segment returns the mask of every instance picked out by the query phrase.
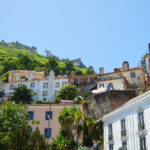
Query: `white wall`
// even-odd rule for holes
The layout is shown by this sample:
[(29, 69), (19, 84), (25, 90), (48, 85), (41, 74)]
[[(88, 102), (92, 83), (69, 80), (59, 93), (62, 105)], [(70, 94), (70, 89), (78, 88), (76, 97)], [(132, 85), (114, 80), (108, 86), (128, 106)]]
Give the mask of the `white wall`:
[[(14, 87), (18, 87), (18, 84), (23, 84), (27, 86), (27, 87), (32, 89), (35, 92), (37, 92), (37, 95), (33, 97), (33, 99), (34, 101), (39, 100), (43, 100), (44, 96), (43, 95), (43, 91), (48, 91), (48, 95), (46, 97), (45, 95), (46, 101), (50, 100), (54, 100), (55, 96), (55, 90), (59, 91), (62, 86), (63, 81), (64, 82), (67, 82), (68, 85), (68, 81), (67, 77), (66, 79), (58, 79), (60, 80), (56, 79), (56, 80), (52, 77), (50, 77), (49, 80), (38, 80), (28, 81), (13, 83), (6, 83), (4, 86), (4, 92), (6, 95), (7, 98), (9, 95), (9, 93), (13, 93), (13, 90), (10, 89), (10, 85), (14, 85)], [(60, 86), (59, 88), (55, 88), (55, 84), (56, 82), (60, 82)], [(43, 84), (46, 83), (48, 83), (48, 88), (43, 88)], [(31, 87), (31, 83), (35, 83), (35, 86), (33, 88)]]
[[(127, 140), (127, 149), (130, 150), (140, 150), (139, 145), (140, 145), (139, 140), (139, 133), (140, 135), (138, 128), (138, 111), (141, 107), (143, 110), (144, 114), (145, 132), (147, 150), (150, 150), (150, 141), (149, 143), (150, 137), (150, 116), (149, 118), (150, 112), (150, 101), (149, 104), (146, 103), (142, 105), (141, 106), (140, 108), (138, 107), (135, 109), (117, 117), (109, 120), (109, 121), (104, 122), (104, 148), (105, 150), (109, 150), (108, 130), (108, 128), (109, 123), (112, 123), (113, 132), (113, 136), (114, 150), (118, 150), (121, 146), (122, 148), (122, 142), (123, 140)], [(121, 137), (121, 120), (124, 119), (125, 119), (126, 123), (126, 127), (127, 135), (124, 139)]]

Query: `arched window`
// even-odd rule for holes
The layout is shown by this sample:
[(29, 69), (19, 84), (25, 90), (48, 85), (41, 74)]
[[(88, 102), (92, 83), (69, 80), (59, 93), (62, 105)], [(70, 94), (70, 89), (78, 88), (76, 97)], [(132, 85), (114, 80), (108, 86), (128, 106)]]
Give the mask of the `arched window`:
[(110, 91), (110, 90), (114, 90), (113, 84), (111, 83), (110, 82), (107, 86), (107, 90)]
[(131, 78), (135, 78), (135, 72), (131, 72)]

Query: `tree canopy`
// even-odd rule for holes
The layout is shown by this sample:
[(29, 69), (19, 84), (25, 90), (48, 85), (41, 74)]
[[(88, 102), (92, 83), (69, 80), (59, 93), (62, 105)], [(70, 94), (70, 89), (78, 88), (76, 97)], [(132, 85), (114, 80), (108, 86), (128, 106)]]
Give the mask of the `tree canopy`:
[(74, 100), (77, 96), (79, 93), (79, 91), (76, 86), (77, 85), (69, 84), (65, 86), (64, 86), (61, 88), (56, 96), (58, 99), (65, 100)]
[(4, 105), (1, 105), (0, 108), (0, 143), (8, 143), (10, 140), (10, 138), (13, 134), (15, 132), (20, 128), (23, 126), (26, 126), (28, 128), (30, 127), (28, 123), (29, 122), (29, 118), (28, 113), (26, 110), (26, 107), (21, 104), (13, 104), (12, 102), (8, 102)]
[(53, 141), (51, 145), (50, 146), (51, 150), (69, 150), (67, 149), (75, 150), (79, 147), (79, 143), (78, 142), (79, 138), (81, 138), (81, 134), (83, 130), (83, 118), (81, 108), (74, 105), (75, 106), (68, 108), (70, 107), (64, 107), (64, 108), (59, 114), (58, 120), (61, 126), (61, 129), (56, 139), (53, 139)]
[(20, 87), (16, 87), (14, 88), (13, 97), (12, 95), (11, 100), (15, 100), (16, 103), (20, 103), (20, 102), (28, 104), (32, 102), (33, 100), (32, 101), (32, 96), (33, 96), (37, 93), (34, 93), (31, 89), (27, 88), (27, 86), (23, 84), (23, 85), (18, 86)]

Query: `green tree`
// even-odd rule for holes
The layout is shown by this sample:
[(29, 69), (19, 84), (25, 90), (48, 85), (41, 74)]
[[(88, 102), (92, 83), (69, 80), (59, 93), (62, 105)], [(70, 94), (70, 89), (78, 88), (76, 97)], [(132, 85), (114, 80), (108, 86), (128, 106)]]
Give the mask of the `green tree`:
[(9, 148), (13, 150), (48, 150), (49, 145), (46, 142), (46, 140), (40, 132), (38, 128), (38, 126), (33, 133), (30, 133), (28, 129), (24, 126), (23, 127), (16, 131), (16, 132), (11, 138), (10, 145), (9, 143)]
[(10, 70), (14, 70), (17, 69), (16, 63), (16, 59), (12, 60), (14, 59), (9, 58), (5, 60), (3, 64), (4, 70), (3, 68), (3, 73), (5, 73)]
[(17, 69), (28, 70), (33, 70), (34, 68), (34, 64), (30, 58), (26, 55), (23, 54), (23, 56), (22, 54), (17, 62)]
[(27, 86), (23, 84), (24, 85), (22, 85), (18, 87), (14, 88), (14, 92), (12, 98), (11, 96), (11, 100), (15, 100), (16, 103), (21, 103), (19, 102), (26, 103), (27, 104), (32, 102), (33, 100), (32, 101), (32, 96), (33, 96), (37, 93), (34, 93), (31, 89), (27, 88)]
[(87, 68), (86, 73), (87, 74), (94, 74), (94, 72), (91, 68)]
[(66, 74), (70, 75), (68, 74), (72, 73), (70, 72), (75, 70), (74, 67), (74, 66), (72, 62), (68, 60), (68, 62), (67, 60), (65, 64), (66, 66)]
[(29, 147), (28, 145), (28, 150), (48, 150), (49, 146), (46, 142), (46, 140), (40, 132), (38, 128), (38, 126), (32, 134), (31, 135), (28, 143)]
[(58, 62), (55, 57), (50, 57), (48, 61), (47, 66), (49, 70), (47, 71), (54, 70), (55, 74), (58, 75), (59, 74), (58, 63)]
[(82, 75), (83, 74), (81, 70), (76, 70), (75, 73), (77, 75)]
[(0, 108), (0, 143), (2, 144), (6, 144), (10, 142), (10, 139), (12, 135), (16, 133), (16, 131), (22, 127), (23, 126), (27, 127), (25, 128), (30, 128), (30, 125), (28, 124), (29, 122), (29, 118), (27, 110), (26, 112), (26, 107), (20, 104), (14, 104), (11, 102), (6, 103), (5, 105), (1, 105)]
[(79, 91), (75, 85), (71, 84), (65, 86), (63, 86), (59, 91), (56, 97), (57, 99), (66, 100), (74, 100), (77, 96), (79, 93)]
[(81, 134), (83, 130), (83, 117), (82, 112), (80, 108), (74, 105), (75, 106), (69, 107), (64, 107), (64, 108), (59, 114), (58, 120), (61, 126), (61, 129), (56, 139), (55, 138), (50, 146), (51, 150), (75, 150), (79, 147), (78, 138), (81, 138)]
[(15, 131), (14, 130), (14, 135), (13, 133), (10, 139), (9, 148), (13, 150), (29, 150), (29, 144), (28, 146), (29, 142), (29, 141), (31, 134), (29, 132), (29, 128), (28, 128), (23, 125), (23, 126)]

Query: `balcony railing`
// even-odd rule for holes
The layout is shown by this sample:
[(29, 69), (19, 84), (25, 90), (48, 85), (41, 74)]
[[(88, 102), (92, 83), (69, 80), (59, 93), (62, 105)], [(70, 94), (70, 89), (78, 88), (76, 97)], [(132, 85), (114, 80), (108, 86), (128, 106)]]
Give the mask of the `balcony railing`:
[(125, 129), (121, 131), (121, 137), (127, 136), (126, 135), (126, 130)]
[(138, 126), (139, 131), (140, 130), (144, 130), (145, 128), (145, 127), (144, 123), (140, 124)]
[(109, 141), (113, 140), (113, 135), (111, 133), (109, 136)]

